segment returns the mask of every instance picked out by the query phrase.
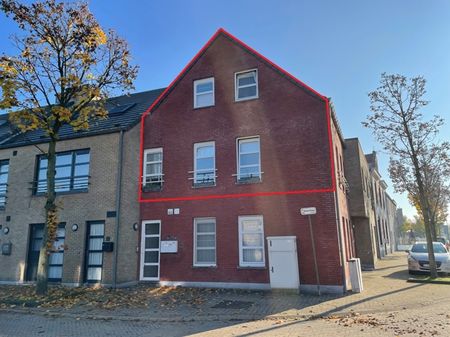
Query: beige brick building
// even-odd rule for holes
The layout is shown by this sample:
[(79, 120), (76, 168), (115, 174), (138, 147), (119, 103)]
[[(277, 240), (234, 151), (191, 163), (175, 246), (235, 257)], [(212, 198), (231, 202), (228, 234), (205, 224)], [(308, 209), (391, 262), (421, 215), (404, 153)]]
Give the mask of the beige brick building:
[[(49, 277), (52, 281), (73, 285), (89, 282), (97, 282), (107, 285), (124, 285), (137, 281), (139, 204), (137, 200), (138, 194), (140, 117), (162, 91), (155, 90), (108, 100), (109, 119), (94, 123), (88, 131), (77, 133), (68, 128), (61, 130), (61, 139), (57, 145), (58, 158), (56, 171), (60, 226), (55, 247), (58, 251), (50, 256)], [(40, 245), (44, 219), (46, 158), (42, 155), (47, 146), (45, 136), (37, 131), (22, 134), (14, 133), (4, 114), (0, 119), (0, 242), (2, 249), (0, 257), (0, 283), (25, 283), (35, 280), (37, 262), (36, 253)], [(108, 252), (103, 242), (113, 242), (113, 250)]]

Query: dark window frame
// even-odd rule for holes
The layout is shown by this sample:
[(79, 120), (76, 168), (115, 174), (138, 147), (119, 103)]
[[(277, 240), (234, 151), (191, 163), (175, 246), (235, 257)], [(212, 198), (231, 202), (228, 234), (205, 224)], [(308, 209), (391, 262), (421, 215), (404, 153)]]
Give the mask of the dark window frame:
[[(106, 224), (105, 220), (94, 220), (92, 221), (86, 221), (86, 239), (85, 252), (84, 275), (84, 282), (92, 284), (93, 283), (102, 283), (103, 277), (104, 253), (102, 248), (99, 250), (90, 250), (90, 238), (102, 238), (105, 243), (105, 236)], [(101, 268), (100, 280), (92, 280), (88, 279), (88, 271), (90, 267)], [(99, 264), (89, 264), (89, 253), (102, 253), (102, 263), (98, 265)], [(103, 226), (103, 235), (90, 235), (91, 225), (102, 224)]]
[[(0, 210), (4, 209), (6, 207), (7, 199), (8, 186), (9, 172), (9, 159), (2, 159), (4, 160), (0, 160), (0, 176), (5, 175), (6, 175), (6, 182), (4, 183), (0, 183)], [(1, 171), (1, 167), (5, 165), (7, 165), (8, 169), (6, 173), (2, 173)], [(4, 201), (1, 200), (4, 198)]]
[[(88, 192), (89, 188), (89, 179), (90, 177), (89, 172), (91, 163), (90, 150), (89, 148), (80, 149), (57, 152), (56, 156), (71, 154), (71, 160), (70, 164), (58, 165), (55, 166), (55, 171), (57, 168), (70, 167), (70, 176), (57, 179), (69, 180), (69, 189), (62, 191), (55, 191), (56, 194), (67, 194), (84, 192)], [(33, 194), (38, 196), (47, 194), (47, 183), (46, 178), (39, 180), (39, 175), (41, 171), (47, 172), (48, 166), (48, 160), (47, 163), (47, 168), (41, 168), (42, 159), (46, 159), (47, 155), (43, 154), (36, 157), (36, 161), (35, 178), (33, 184)], [(88, 175), (75, 175), (75, 170), (77, 166), (80, 166), (88, 164)], [(81, 155), (82, 154), (89, 154), (89, 159), (87, 162), (77, 163), (76, 160), (77, 155)], [(86, 178), (80, 183), (75, 180), (81, 178)], [(81, 188), (76, 188), (77, 185), (81, 185)], [(57, 181), (55, 181), (56, 186)]]

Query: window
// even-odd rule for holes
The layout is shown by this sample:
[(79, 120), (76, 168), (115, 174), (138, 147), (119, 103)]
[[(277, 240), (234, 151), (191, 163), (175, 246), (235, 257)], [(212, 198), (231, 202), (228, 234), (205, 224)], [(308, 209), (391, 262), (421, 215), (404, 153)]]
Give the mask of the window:
[(195, 218), (194, 221), (194, 266), (216, 266), (216, 222), (214, 218)]
[(257, 70), (253, 70), (249, 71), (241, 72), (235, 74), (235, 101), (246, 100), (256, 98), (258, 98), (258, 85)]
[(265, 267), (264, 244), (263, 219), (262, 216), (245, 216), (239, 217), (239, 247), (240, 267)]
[(194, 108), (198, 108), (212, 106), (215, 104), (214, 89), (214, 78), (208, 78), (206, 79), (198, 80), (194, 81)]
[[(89, 169), (90, 155), (89, 150), (77, 150), (68, 152), (56, 153), (56, 159), (55, 192), (87, 191), (89, 180)], [(36, 194), (42, 194), (47, 192), (47, 173), (48, 161), (46, 156), (39, 156), (38, 159), (37, 179), (35, 191)]]
[(159, 190), (161, 189), (163, 181), (162, 165), (163, 155), (163, 148), (156, 148), (154, 149), (148, 149), (144, 151), (144, 162), (143, 183), (144, 191)]
[(86, 256), (86, 264), (85, 281), (91, 283), (96, 283), (102, 281), (103, 257), (103, 246), (105, 225), (103, 221), (93, 221), (87, 223), (87, 227), (88, 231), (87, 233)]
[(53, 244), (53, 252), (49, 255), (48, 270), (48, 277), (49, 281), (56, 282), (60, 282), (62, 279), (62, 272), (64, 256), (65, 229), (65, 223), (58, 225), (56, 236), (56, 239)]
[(9, 161), (7, 160), (1, 160), (0, 163), (0, 208), (1, 208), (5, 207), (6, 203), (6, 198), (8, 183), (7, 185), (8, 179), (9, 165)]
[(214, 185), (216, 177), (215, 172), (215, 142), (206, 142), (204, 143), (200, 143), (194, 144), (194, 186), (196, 185), (200, 186), (207, 185)]
[(238, 159), (237, 157), (238, 165), (238, 171), (237, 175), (238, 179), (238, 182), (251, 182), (260, 181), (262, 172), (261, 173), (260, 152), (260, 141), (259, 137), (252, 138), (238, 139)]

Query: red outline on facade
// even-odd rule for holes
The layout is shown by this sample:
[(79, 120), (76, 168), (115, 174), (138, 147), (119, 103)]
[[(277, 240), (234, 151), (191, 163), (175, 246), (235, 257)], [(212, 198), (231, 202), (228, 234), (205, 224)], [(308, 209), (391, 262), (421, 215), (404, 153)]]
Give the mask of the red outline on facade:
[[(140, 152), (138, 186), (139, 186), (138, 195), (138, 201), (141, 203), (151, 203), (173, 201), (203, 200), (261, 196), (289, 195), (298, 194), (329, 193), (335, 191), (336, 183), (335, 178), (333, 149), (331, 127), (331, 113), (328, 98), (321, 94), (274, 63), (236, 37), (226, 31), (220, 27), (216, 32), (182, 70), (178, 75), (141, 116), (140, 135)], [(280, 191), (234, 194), (212, 195), (194, 196), (165, 198), (143, 199), (142, 194), (143, 166), (143, 156), (145, 117), (150, 114), (153, 109), (160, 103), (181, 78), (215, 40), (222, 33), (267, 63), (271, 66), (291, 79), (303, 87), (316, 95), (326, 103), (326, 115), (329, 141), (332, 185), (331, 188), (304, 190)]]

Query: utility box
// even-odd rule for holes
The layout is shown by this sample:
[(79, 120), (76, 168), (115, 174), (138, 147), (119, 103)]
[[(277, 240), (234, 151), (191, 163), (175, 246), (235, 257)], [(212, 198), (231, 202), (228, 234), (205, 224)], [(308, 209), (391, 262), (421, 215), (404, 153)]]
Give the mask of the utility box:
[(7, 256), (11, 255), (12, 247), (12, 243), (8, 242), (10, 243), (6, 243), (2, 244), (2, 255), (7, 255)]
[(114, 243), (109, 241), (104, 241), (102, 245), (102, 251), (105, 252), (113, 252), (114, 247)]
[(352, 288), (352, 292), (359, 293), (363, 291), (363, 284), (361, 268), (360, 259), (358, 258), (353, 258), (349, 260), (349, 265), (350, 277)]

